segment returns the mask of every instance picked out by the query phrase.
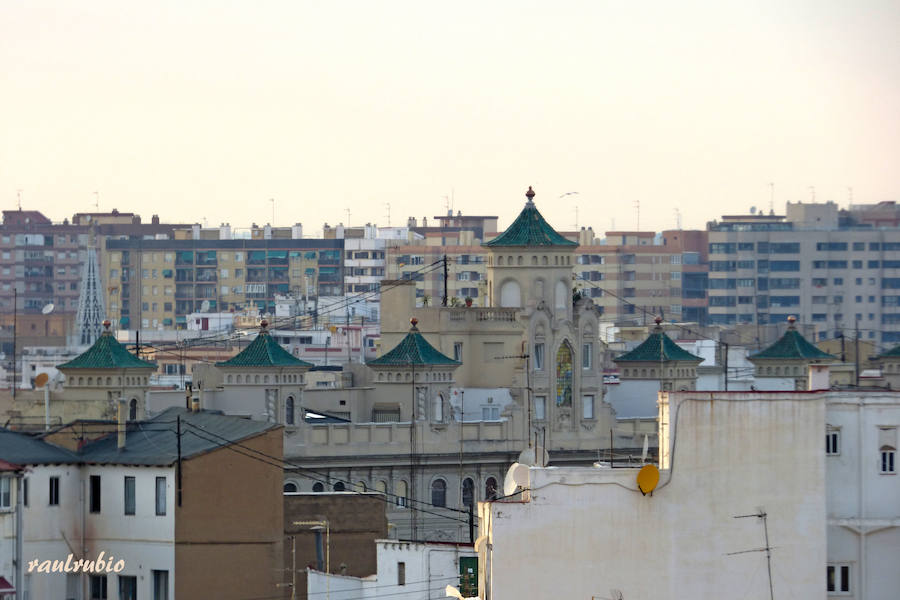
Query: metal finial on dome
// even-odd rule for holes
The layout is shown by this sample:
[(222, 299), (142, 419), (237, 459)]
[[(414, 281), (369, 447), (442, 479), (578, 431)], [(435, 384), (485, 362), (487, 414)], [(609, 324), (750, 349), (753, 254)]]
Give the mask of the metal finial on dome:
[(417, 331), (417, 327), (418, 319), (414, 317), (413, 317), (411, 318), (410, 319), (411, 331)]
[(109, 332), (111, 326), (111, 322), (109, 319), (105, 319), (102, 324), (105, 332)]
[(796, 317), (792, 315), (789, 315), (787, 319), (789, 325), (789, 329), (793, 330), (795, 327)]
[(531, 186), (529, 186), (528, 190), (526, 193), (527, 201), (527, 205), (533, 205), (533, 199), (535, 195), (536, 195)]
[(267, 320), (263, 319), (260, 323), (260, 324), (261, 331), (266, 331), (267, 328), (269, 323), (268, 322)]
[(655, 317), (654, 321), (656, 325), (655, 329), (656, 331), (660, 331), (662, 330), (661, 325), (663, 319), (661, 317), (657, 316), (658, 317)]

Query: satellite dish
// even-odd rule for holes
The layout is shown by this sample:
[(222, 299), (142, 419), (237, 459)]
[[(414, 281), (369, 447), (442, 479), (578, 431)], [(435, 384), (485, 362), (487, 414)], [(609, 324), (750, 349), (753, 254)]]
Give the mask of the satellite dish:
[(527, 465), (518, 463), (514, 463), (507, 472), (504, 482), (504, 496), (512, 496), (519, 488), (528, 488), (530, 484), (530, 471)]
[(637, 483), (640, 490), (643, 495), (650, 493), (654, 490), (659, 481), (659, 469), (654, 465), (646, 465), (639, 470), (637, 477)]
[(53, 303), (48, 303), (41, 310), (42, 314), (47, 315), (49, 314), (53, 311), (55, 307)]
[(34, 383), (35, 387), (40, 388), (46, 385), (49, 380), (49, 375), (46, 373), (41, 373), (36, 376)]
[(545, 467), (549, 464), (549, 453), (543, 448), (531, 447), (533, 448), (527, 448), (520, 453), (517, 462), (525, 465)]
[(210, 307), (210, 302), (207, 300), (203, 300), (200, 307), (200, 312), (208, 312)]

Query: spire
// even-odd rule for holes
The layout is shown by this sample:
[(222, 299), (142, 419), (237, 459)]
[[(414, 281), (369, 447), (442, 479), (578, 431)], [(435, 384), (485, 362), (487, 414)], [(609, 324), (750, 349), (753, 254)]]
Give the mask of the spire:
[(525, 194), (527, 198), (526, 207), (534, 207), (535, 205), (533, 201), (534, 196), (536, 195), (531, 186), (529, 186), (528, 190)]
[(88, 346), (94, 343), (101, 335), (105, 311), (101, 280), (96, 249), (92, 238), (87, 248), (87, 256), (83, 268), (79, 298), (74, 327), (74, 337), (72, 346)]

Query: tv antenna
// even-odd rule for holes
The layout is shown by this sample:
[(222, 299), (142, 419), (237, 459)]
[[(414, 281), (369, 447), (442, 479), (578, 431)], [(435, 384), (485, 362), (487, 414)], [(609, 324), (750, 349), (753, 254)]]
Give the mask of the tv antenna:
[(769, 205), (770, 209), (770, 214), (774, 214), (774, 191), (775, 185), (773, 181), (768, 184), (770, 188), (770, 201)]
[(816, 191), (815, 186), (809, 186), (808, 189), (810, 190), (811, 196), (811, 200), (814, 204), (815, 203), (816, 197)]
[(271, 224), (273, 228), (275, 225), (275, 199), (270, 197), (269, 201), (271, 202), (272, 206), (272, 220)]
[(755, 552), (765, 552), (767, 560), (769, 589), (770, 593), (770, 600), (774, 600), (773, 586), (772, 581), (771, 558), (771, 550), (774, 548), (769, 545), (769, 539), (767, 525), (767, 514), (761, 506), (757, 513), (733, 516), (735, 519), (756, 517), (761, 519), (764, 526), (765, 546), (761, 548), (757, 548), (729, 553), (725, 555), (730, 556)]
[(95, 197), (95, 211), (99, 213), (99, 192), (94, 190), (93, 194)]
[(346, 227), (348, 228), (350, 227), (350, 223), (351, 213), (349, 208), (346, 208), (345, 210), (347, 214), (347, 223)]
[(675, 217), (676, 221), (676, 229), (681, 230), (682, 228), (682, 218), (680, 210), (676, 207), (674, 210)]
[(18, 210), (20, 211), (22, 210), (21, 197), (23, 190), (21, 189), (17, 189), (17, 198)]
[(387, 224), (389, 228), (391, 225), (391, 207), (390, 203), (385, 203), (387, 214)]
[(634, 205), (636, 213), (636, 231), (640, 231), (640, 201), (641, 200), (637, 199), (634, 201)]

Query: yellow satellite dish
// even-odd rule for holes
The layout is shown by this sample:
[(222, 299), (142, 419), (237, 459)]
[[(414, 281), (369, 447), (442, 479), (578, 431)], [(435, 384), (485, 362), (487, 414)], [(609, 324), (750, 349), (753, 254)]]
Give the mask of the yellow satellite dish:
[(646, 465), (639, 470), (637, 477), (637, 484), (642, 494), (645, 495), (652, 492), (659, 482), (659, 469), (654, 465)]
[(44, 386), (48, 382), (49, 378), (48, 373), (41, 373), (35, 377), (34, 383), (35, 387), (39, 388)]

